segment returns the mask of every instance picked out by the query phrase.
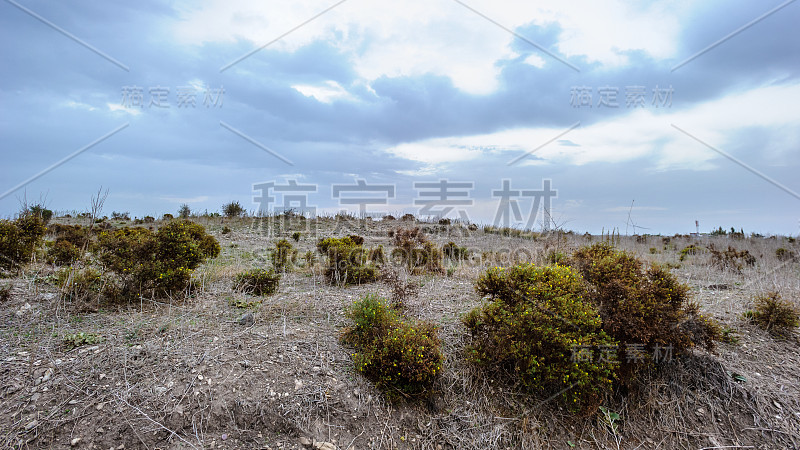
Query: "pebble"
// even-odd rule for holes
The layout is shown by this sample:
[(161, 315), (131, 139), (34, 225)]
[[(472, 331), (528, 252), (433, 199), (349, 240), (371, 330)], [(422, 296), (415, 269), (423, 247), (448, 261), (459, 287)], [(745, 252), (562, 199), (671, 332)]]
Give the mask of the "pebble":
[(76, 446), (80, 443), (82, 439), (80, 437), (76, 437), (78, 438), (75, 438), (70, 441), (70, 445), (74, 447), (75, 446)]

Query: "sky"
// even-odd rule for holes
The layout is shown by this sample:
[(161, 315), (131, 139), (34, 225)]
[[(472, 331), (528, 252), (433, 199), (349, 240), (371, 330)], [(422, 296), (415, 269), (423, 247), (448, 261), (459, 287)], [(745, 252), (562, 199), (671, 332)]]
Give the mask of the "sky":
[(175, 213), (184, 202), (195, 212), (217, 212), (225, 202), (238, 201), (250, 212), (279, 212), (287, 208), (326, 215), (343, 209), (354, 213), (461, 217), (476, 223), (539, 229), (546, 225), (590, 233), (616, 228), (625, 233), (669, 234), (710, 231), (720, 226), (765, 234), (800, 235), (800, 72), (800, 1), (545, 1), (451, 0), (142, 1), (128, 2), (0, 0), (0, 217), (12, 217), (23, 203), (42, 203), (55, 211), (86, 211), (98, 189), (109, 190), (104, 212), (123, 211), (137, 217)]

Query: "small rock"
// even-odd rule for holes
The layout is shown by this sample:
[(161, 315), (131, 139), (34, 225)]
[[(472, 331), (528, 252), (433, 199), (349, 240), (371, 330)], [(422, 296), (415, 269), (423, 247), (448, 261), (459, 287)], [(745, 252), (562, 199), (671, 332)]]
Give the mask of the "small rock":
[(221, 436), (221, 438), (223, 441), (227, 440), (228, 436), (227, 434), (223, 433)]
[(101, 434), (105, 431), (104, 430), (102, 427), (100, 427), (96, 429), (96, 433)]
[(306, 437), (302, 436), (304, 437), (300, 437), (299, 442), (302, 446), (307, 447), (311, 447), (312, 445), (312, 441)]
[(104, 405), (105, 404), (101, 402), (96, 405), (96, 410), (98, 410), (98, 411), (103, 409)]
[(38, 425), (38, 421), (36, 420), (34, 420), (25, 425), (25, 431), (29, 431), (36, 427)]
[(70, 441), (70, 445), (74, 447), (75, 446), (76, 446), (80, 443), (82, 439), (80, 437), (76, 437), (78, 438), (75, 438)]
[(38, 393), (33, 394), (31, 397), (30, 401), (32, 402), (36, 402), (41, 396), (41, 394), (37, 392)]
[(303, 381), (301, 380), (295, 380), (295, 390), (298, 390), (302, 388), (303, 386)]
[(242, 316), (238, 321), (239, 324), (245, 326), (250, 326), (254, 324), (254, 317), (252, 313), (248, 312)]
[(315, 442), (313, 447), (319, 450), (336, 450), (336, 448), (335, 444), (327, 442)]

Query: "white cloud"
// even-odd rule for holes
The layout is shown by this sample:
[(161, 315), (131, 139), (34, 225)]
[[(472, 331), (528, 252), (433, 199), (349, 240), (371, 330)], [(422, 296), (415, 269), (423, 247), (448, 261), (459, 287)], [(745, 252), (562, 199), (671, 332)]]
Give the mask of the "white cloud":
[[(351, 1), (342, 4), (278, 40), (274, 40), (333, 5), (328, 0), (305, 0), (300, 2), (211, 0), (200, 7), (188, 4), (180, 8), (181, 20), (172, 29), (178, 43), (194, 45), (210, 42), (248, 41), (256, 48), (271, 42), (269, 48), (289, 52), (315, 41), (327, 41), (336, 46), (351, 60), (356, 71), (367, 82), (383, 76), (393, 77), (408, 75), (434, 74), (449, 77), (457, 88), (473, 94), (489, 94), (497, 88), (498, 62), (519, 56), (510, 48), (515, 36), (455, 2), (431, 2), (424, 0), (391, 1), (387, 0)], [(680, 18), (685, 8), (674, 5), (633, 4), (619, 0), (599, 3), (588, 0), (569, 2), (519, 2), (511, 0), (469, 0), (466, 4), (512, 31), (526, 25), (557, 25), (562, 29), (561, 39), (551, 51), (569, 56), (585, 55), (590, 62), (599, 61), (605, 65), (622, 65), (628, 60), (619, 52), (641, 50), (657, 58), (673, 57)], [(531, 46), (534, 56), (527, 56), (526, 63), (540, 68), (547, 64), (562, 64)], [(242, 55), (230, 55), (231, 61)]]
[(334, 100), (351, 97), (345, 89), (335, 81), (328, 80), (322, 85), (302, 85), (300, 84), (291, 86), (291, 87), (307, 97), (311, 97), (323, 103), (332, 103)]
[(647, 157), (653, 161), (653, 167), (658, 170), (678, 169), (707, 170), (714, 168), (720, 155), (670, 126), (676, 125), (712, 146), (733, 154), (740, 146), (736, 133), (745, 128), (759, 128), (768, 137), (755, 148), (739, 149), (746, 152), (743, 159), (758, 160), (755, 156), (766, 150), (785, 155), (796, 151), (800, 144), (800, 110), (785, 99), (800, 98), (800, 84), (763, 87), (744, 92), (736, 93), (682, 110), (669, 110), (639, 109), (628, 114), (574, 129), (562, 137), (577, 145), (559, 145), (558, 141), (539, 147), (567, 130), (554, 128), (520, 128), (479, 135), (430, 139), (418, 142), (402, 144), (388, 149), (394, 155), (431, 165), (470, 160), (492, 154), (511, 161), (529, 151), (533, 155), (519, 161), (520, 165), (564, 164), (581, 165), (600, 162), (620, 163)]
[(117, 103), (107, 103), (107, 108), (108, 106), (109, 111), (116, 112), (124, 112), (136, 116), (140, 114), (142, 110), (131, 107), (127, 107), (121, 104)]

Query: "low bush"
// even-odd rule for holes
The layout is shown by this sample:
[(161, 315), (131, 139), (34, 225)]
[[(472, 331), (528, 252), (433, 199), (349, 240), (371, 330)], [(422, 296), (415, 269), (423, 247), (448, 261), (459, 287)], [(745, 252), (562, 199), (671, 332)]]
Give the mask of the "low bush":
[(593, 304), (584, 300), (586, 290), (580, 276), (567, 266), (536, 266), (528, 263), (508, 268), (492, 268), (478, 278), (475, 288), (480, 294), (490, 296), (491, 302), (470, 312), (463, 320), (473, 339), (466, 350), (469, 360), (480, 365), (505, 373), (531, 390), (544, 395), (557, 394), (571, 411), (578, 412), (594, 412), (612, 390), (617, 364), (616, 341), (603, 331), (601, 318)]
[(756, 262), (755, 256), (751, 255), (748, 250), (744, 250), (738, 251), (730, 245), (728, 249), (723, 251), (716, 249), (713, 244), (709, 244), (708, 249), (711, 254), (711, 264), (721, 269), (728, 269), (740, 272), (746, 266), (754, 266)]
[(11, 285), (9, 284), (3, 284), (5, 285), (0, 285), (0, 302), (4, 302), (10, 299), (11, 295)]
[(792, 260), (796, 257), (793, 251), (786, 249), (782, 247), (777, 249), (776, 250), (775, 254), (778, 260), (783, 261), (787, 261)]
[(114, 273), (119, 285), (119, 291), (123, 298), (131, 298), (145, 294), (159, 297), (189, 290), (192, 272), (207, 259), (217, 257), (220, 252), (220, 245), (213, 236), (207, 234), (203, 226), (187, 220), (179, 220), (167, 223), (154, 233), (147, 229), (126, 227), (111, 231), (102, 232), (99, 236), (96, 250), (97, 258), (105, 271)]
[(746, 312), (745, 316), (760, 327), (774, 335), (788, 335), (792, 330), (800, 325), (800, 313), (796, 307), (788, 301), (783, 299), (779, 293), (775, 292), (770, 292), (757, 296), (754, 300), (754, 309)]
[(444, 245), (443, 245), (442, 249), (444, 256), (453, 261), (460, 261), (468, 259), (469, 255), (469, 250), (465, 247), (458, 246), (458, 245), (451, 241)]
[(103, 295), (107, 294), (103, 280), (100, 272), (91, 268), (81, 269), (65, 268), (56, 272), (55, 276), (56, 280), (56, 284), (64, 298), (74, 305), (79, 309), (95, 309), (100, 303)]
[(392, 235), (394, 245), (398, 247), (392, 251), (392, 255), (395, 259), (399, 259), (407, 268), (412, 274), (429, 273), (444, 274), (445, 270), (443, 264), (443, 251), (427, 239), (418, 226), (414, 228), (397, 228)]
[(299, 241), (301, 237), (301, 232), (293, 232), (292, 234), (292, 238), (295, 242), (299, 242)]
[(621, 381), (626, 384), (632, 381), (633, 374), (640, 367), (652, 362), (666, 362), (659, 351), (678, 355), (697, 345), (701, 345), (707, 349), (713, 349), (715, 340), (719, 337), (719, 327), (711, 320), (700, 315), (697, 305), (688, 301), (689, 288), (678, 281), (666, 268), (656, 265), (648, 266), (630, 254), (617, 250), (607, 243), (600, 243), (577, 250), (573, 256), (573, 264), (588, 284), (588, 298), (598, 309), (603, 321), (603, 330), (620, 343)]
[(284, 239), (282, 239), (274, 243), (275, 247), (271, 252), (270, 256), (275, 270), (281, 272), (290, 270), (294, 264), (297, 256), (298, 251), (294, 248), (290, 242)]
[(682, 249), (680, 253), (680, 257), (679, 260), (681, 261), (685, 261), (688, 256), (692, 256), (696, 255), (702, 251), (702, 249), (697, 246), (693, 244), (690, 244), (690, 245)]
[(44, 221), (40, 216), (33, 214), (26, 214), (13, 221), (0, 220), (0, 269), (17, 271), (31, 260), (35, 250), (42, 243), (46, 230)]
[(244, 209), (238, 201), (234, 201), (227, 203), (222, 206), (222, 212), (226, 217), (231, 218), (236, 217), (240, 217), (244, 215), (245, 211)]
[(277, 292), (281, 276), (271, 270), (263, 269), (254, 269), (246, 272), (240, 273), (236, 276), (235, 284), (237, 288), (246, 293), (261, 296), (269, 295)]
[(440, 373), (444, 358), (441, 351), (441, 343), (432, 324), (404, 318), (387, 304), (385, 300), (373, 295), (369, 295), (350, 306), (345, 313), (352, 323), (344, 331), (341, 339), (344, 344), (354, 347), (355, 351), (352, 355), (355, 368), (381, 388), (389, 390), (386, 395), (392, 400), (402, 396), (407, 398), (421, 396), (427, 393)]
[(379, 275), (377, 268), (369, 262), (369, 252), (353, 241), (352, 236), (340, 238), (329, 238), (321, 239), (317, 245), (317, 249), (327, 256), (327, 266), (324, 274), (332, 284), (362, 284), (376, 281)]
[(48, 242), (47, 255), (47, 262), (56, 265), (71, 265), (81, 257), (82, 253), (81, 249), (75, 246), (72, 242), (65, 240), (57, 240), (53, 242)]

